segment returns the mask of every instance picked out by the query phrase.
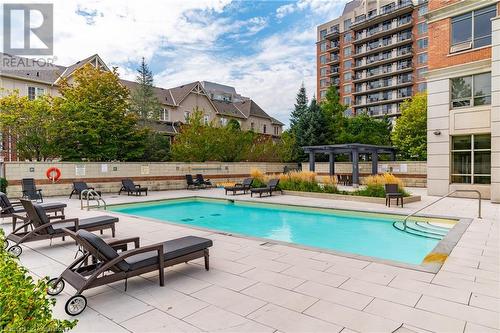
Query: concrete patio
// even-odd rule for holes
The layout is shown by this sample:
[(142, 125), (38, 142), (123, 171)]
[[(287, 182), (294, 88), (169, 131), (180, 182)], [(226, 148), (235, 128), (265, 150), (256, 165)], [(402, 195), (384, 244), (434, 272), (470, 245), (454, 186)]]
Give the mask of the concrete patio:
[[(214, 245), (211, 249), (211, 270), (205, 271), (201, 260), (175, 266), (166, 271), (166, 285), (159, 288), (156, 272), (130, 279), (125, 293), (123, 281), (84, 292), (89, 302), (86, 311), (76, 318), (80, 321), (74, 331), (87, 332), (215, 332), (415, 332), (500, 332), (500, 245), (499, 238), (500, 206), (483, 201), (483, 219), (477, 219), (477, 200), (470, 199), (448, 198), (425, 211), (431, 214), (475, 218), (437, 274), (398, 267), (377, 261), (352, 258), (280, 244), (198, 230), (182, 226), (120, 215), (120, 221), (117, 227), (117, 238), (140, 236), (142, 245), (187, 235), (196, 235), (213, 239)], [(54, 240), (50, 246), (48, 241), (34, 242), (24, 246), (20, 261), (37, 277), (47, 276), (56, 277), (73, 260), (76, 248), (72, 241)], [(411, 189), (414, 193), (422, 195), (422, 202), (408, 204), (404, 209), (373, 204), (277, 195), (270, 198), (251, 199), (249, 195), (230, 198), (335, 208), (357, 209), (386, 212), (409, 213), (436, 199), (425, 195), (425, 189)], [(108, 204), (190, 196), (225, 197), (221, 189), (153, 192), (148, 197), (104, 196)], [(67, 202), (66, 216), (83, 217), (102, 214), (102, 212), (80, 210), (80, 200), (57, 197), (47, 200)], [(64, 292), (56, 298), (55, 317), (72, 319), (64, 313), (64, 304), (73, 293), (72, 287), (66, 286)], [(6, 219), (1, 227), (10, 232), (10, 222)]]

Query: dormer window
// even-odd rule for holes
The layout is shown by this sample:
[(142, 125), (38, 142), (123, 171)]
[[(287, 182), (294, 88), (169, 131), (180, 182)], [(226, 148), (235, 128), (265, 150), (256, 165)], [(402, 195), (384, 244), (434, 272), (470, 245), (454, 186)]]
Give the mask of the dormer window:
[(29, 100), (33, 100), (45, 94), (45, 89), (43, 88), (29, 86), (28, 89), (28, 98)]

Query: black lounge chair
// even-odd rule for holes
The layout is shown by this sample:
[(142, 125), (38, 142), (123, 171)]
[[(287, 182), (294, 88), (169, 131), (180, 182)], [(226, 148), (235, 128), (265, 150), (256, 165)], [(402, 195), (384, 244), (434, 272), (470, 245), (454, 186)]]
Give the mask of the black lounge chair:
[(82, 192), (86, 190), (92, 190), (96, 192), (99, 196), (101, 196), (101, 192), (100, 191), (96, 191), (94, 187), (89, 187), (86, 182), (80, 181), (76, 181), (78, 182), (73, 182), (73, 189), (69, 197), (70, 200), (74, 194), (78, 194), (80, 200), (82, 197)]
[(254, 188), (250, 189), (251, 195), (253, 198), (253, 194), (259, 194), (259, 197), (262, 197), (262, 194), (269, 193), (269, 196), (272, 196), (272, 193), (278, 191), (283, 192), (282, 190), (278, 188), (279, 180), (280, 179), (271, 179), (266, 187), (262, 188)]
[[(83, 250), (83, 254), (67, 267), (59, 277), (49, 280), (47, 293), (53, 296), (57, 295), (63, 291), (66, 282), (76, 289), (76, 293), (66, 302), (65, 309), (68, 315), (78, 315), (86, 309), (87, 299), (81, 294), (86, 290), (125, 279), (125, 291), (127, 287), (127, 279), (136, 276), (158, 270), (160, 286), (164, 286), (164, 268), (196, 259), (205, 258), (205, 269), (209, 271), (209, 249), (212, 245), (212, 240), (193, 236), (182, 237), (161, 243), (139, 247), (139, 238), (137, 237), (121, 240), (114, 240), (107, 243), (100, 237), (84, 230), (75, 231), (64, 229), (66, 233), (76, 241)], [(128, 243), (134, 243), (134, 248), (127, 250)]]
[[(111, 229), (113, 238), (115, 235), (115, 223), (119, 221), (117, 217), (105, 215), (81, 219), (76, 218), (66, 219), (64, 215), (48, 216), (40, 204), (35, 204), (28, 200), (20, 200), (27, 214), (27, 221), (22, 225), (17, 228), (10, 234), (6, 238), (4, 246), (11, 253), (16, 256), (21, 255), (22, 249), (19, 245), (23, 243), (48, 239), (59, 238), (64, 239), (66, 235), (62, 228), (76, 231), (82, 229), (89, 231), (102, 231), (106, 229)], [(31, 227), (32, 231), (23, 231), (26, 227)], [(10, 247), (8, 241), (16, 243)]]
[(253, 182), (253, 178), (245, 178), (242, 183), (238, 183), (233, 186), (230, 186), (224, 187), (226, 196), (228, 192), (232, 192), (234, 196), (238, 191), (243, 191), (243, 194), (246, 194), (251, 188)]
[(396, 197), (397, 201), (397, 206), (399, 205), (399, 201), (401, 198), (401, 206), (403, 209), (404, 203), (404, 198), (403, 193), (400, 192), (398, 188), (398, 184), (385, 184), (386, 200), (386, 206), (390, 207), (391, 205), (391, 199)]
[(42, 189), (37, 189), (36, 187), (35, 180), (32, 178), (25, 178), (23, 179), (22, 180), (22, 198), (36, 201), (43, 202), (43, 200)]
[(204, 187), (211, 187), (213, 186), (209, 179), (207, 179), (205, 180), (202, 174), (196, 174), (196, 181)]
[(193, 188), (199, 188), (203, 185), (197, 181), (199, 180), (194, 180), (191, 174), (186, 174), (185, 176), (187, 185), (187, 189)]
[(122, 191), (127, 192), (127, 196), (132, 194), (136, 195), (140, 195), (144, 192), (147, 197), (148, 189), (147, 187), (141, 187), (138, 183), (137, 185), (130, 179), (123, 179), (122, 182), (122, 186), (118, 194), (120, 195)]
[[(24, 215), (25, 211), (24, 207), (22, 206), (21, 202), (11, 202), (5, 193), (0, 192), (0, 205), (1, 209), (0, 214), (0, 218), (5, 218), (12, 217), (12, 230), (15, 230), (16, 228), (17, 219), (21, 219), (22, 215)], [(64, 215), (64, 210), (67, 206), (66, 204), (58, 202), (52, 202), (48, 203), (43, 203), (39, 205), (44, 209), (46, 213), (52, 213)], [(27, 222), (29, 220), (25, 217), (23, 217), (22, 220)]]

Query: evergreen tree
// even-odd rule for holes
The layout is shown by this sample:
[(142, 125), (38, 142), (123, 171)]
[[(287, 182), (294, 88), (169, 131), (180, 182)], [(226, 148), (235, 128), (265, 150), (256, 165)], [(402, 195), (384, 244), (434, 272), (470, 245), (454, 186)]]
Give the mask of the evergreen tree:
[(340, 103), (340, 97), (337, 90), (334, 86), (330, 86), (327, 91), (325, 100), (320, 105), (324, 115), (326, 124), (325, 132), (327, 132), (327, 140), (329, 144), (333, 144), (338, 143), (338, 138), (340, 134), (341, 130), (345, 125), (344, 123), (345, 121), (344, 113), (347, 108), (348, 107)]
[(313, 97), (310, 104), (306, 114), (302, 119), (303, 123), (301, 127), (303, 128), (302, 139), (302, 145), (309, 146), (326, 144), (327, 133), (325, 130), (327, 127), (326, 119), (319, 105), (318, 105), (315, 97)]
[(154, 92), (153, 79), (152, 71), (150, 70), (143, 56), (141, 64), (137, 70), (136, 82), (138, 83), (138, 87), (131, 92), (131, 101), (130, 110), (137, 115), (143, 125), (152, 120), (158, 120), (160, 115), (161, 106)]
[(290, 123), (290, 128), (294, 131), (302, 116), (307, 112), (308, 108), (308, 100), (305, 87), (304, 88), (304, 84), (302, 84), (297, 94), (296, 98), (296, 102), (294, 105), (294, 109), (291, 114)]

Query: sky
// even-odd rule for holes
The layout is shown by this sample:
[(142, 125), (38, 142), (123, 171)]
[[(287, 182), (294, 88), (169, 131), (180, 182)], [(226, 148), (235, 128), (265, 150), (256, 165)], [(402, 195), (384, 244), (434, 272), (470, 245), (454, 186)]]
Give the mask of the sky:
[(122, 78), (134, 80), (139, 61), (144, 57), (154, 74), (155, 85), (168, 88), (190, 82), (206, 80), (234, 86), (239, 94), (250, 97), (272, 116), (287, 124), (300, 85), (304, 83), (310, 97), (314, 94), (316, 70), (315, 58), (316, 26), (338, 16), (344, 7), (345, 0), (296, 0), (292, 1), (270, 0), (253, 1), (249, 0), (156, 0), (55, 0), (54, 5), (54, 54), (57, 64), (68, 65), (97, 53), (109, 67), (116, 66)]

